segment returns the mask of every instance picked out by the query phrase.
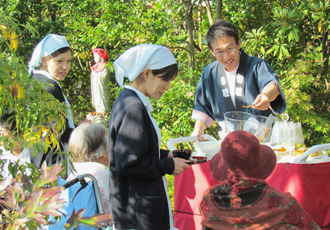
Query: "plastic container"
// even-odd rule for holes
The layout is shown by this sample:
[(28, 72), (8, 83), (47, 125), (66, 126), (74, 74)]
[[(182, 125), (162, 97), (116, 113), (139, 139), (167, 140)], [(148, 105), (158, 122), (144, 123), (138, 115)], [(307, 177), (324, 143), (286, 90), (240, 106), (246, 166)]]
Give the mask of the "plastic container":
[(260, 142), (264, 142), (268, 141), (271, 131), (273, 123), (272, 119), (264, 116), (256, 115), (240, 111), (234, 111), (230, 112), (226, 112), (224, 115), (225, 126), (225, 130), (227, 134), (233, 131), (240, 130), (244, 130), (253, 134), (257, 137)]
[(253, 116), (254, 115), (245, 112), (235, 111), (231, 112), (226, 112), (224, 115), (224, 117), (226, 132), (229, 133), (236, 130), (245, 130), (251, 132), (255, 124), (254, 122), (250, 120)]
[(210, 141), (196, 142), (195, 141), (193, 145), (196, 151), (200, 153), (205, 153), (206, 157), (209, 159), (211, 159), (214, 155), (220, 151), (221, 143), (221, 141), (213, 140)]

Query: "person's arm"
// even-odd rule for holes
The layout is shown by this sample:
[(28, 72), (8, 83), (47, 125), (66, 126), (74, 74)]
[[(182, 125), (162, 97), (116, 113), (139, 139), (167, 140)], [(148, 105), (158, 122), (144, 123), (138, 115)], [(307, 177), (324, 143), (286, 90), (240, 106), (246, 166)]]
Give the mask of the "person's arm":
[(257, 64), (254, 65), (254, 70), (255, 76), (258, 83), (259, 93), (254, 100), (252, 104), (256, 109), (261, 110), (266, 110), (270, 108), (275, 112), (281, 114), (286, 110), (286, 102), (285, 97), (279, 82), (279, 78), (276, 72), (266, 61), (258, 59)]
[(196, 120), (195, 126), (193, 131), (191, 135), (192, 136), (197, 136), (199, 142), (200, 141), (204, 141), (204, 138), (200, 135), (203, 135), (206, 128), (207, 127), (204, 122), (200, 120)]
[(173, 172), (172, 175), (176, 176), (180, 174), (186, 169), (190, 168), (191, 167), (187, 164), (188, 160), (183, 159), (179, 158), (174, 158), (173, 152), (171, 151), (169, 151), (167, 158), (173, 158), (174, 163), (175, 167)]
[(213, 115), (212, 104), (210, 100), (209, 101), (210, 96), (209, 83), (210, 85), (208, 78), (211, 74), (209, 67), (206, 67), (203, 72), (199, 81), (196, 87), (196, 90), (194, 100), (194, 108), (192, 114), (192, 119), (196, 120), (194, 128), (194, 130), (191, 135), (192, 136), (197, 136), (199, 140), (199, 141), (203, 141), (205, 139), (200, 135), (204, 134), (205, 129), (210, 126), (214, 124), (215, 121)]

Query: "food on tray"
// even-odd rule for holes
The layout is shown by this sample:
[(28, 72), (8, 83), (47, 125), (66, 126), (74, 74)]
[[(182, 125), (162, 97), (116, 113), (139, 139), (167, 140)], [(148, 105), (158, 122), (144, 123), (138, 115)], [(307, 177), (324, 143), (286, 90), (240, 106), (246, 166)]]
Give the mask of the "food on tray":
[[(295, 150), (294, 151), (294, 156), (299, 156), (301, 155), (309, 149), (310, 148), (308, 148), (305, 146), (299, 148)], [(322, 151), (318, 151), (309, 155), (310, 157), (323, 156), (323, 152)]]
[(303, 155), (302, 154), (306, 151), (307, 151), (308, 148), (305, 146), (301, 146), (303, 147), (300, 147), (294, 150), (294, 154), (292, 155), (297, 156)]
[(279, 160), (283, 157), (288, 156), (286, 155), (290, 155), (290, 151), (289, 148), (282, 146), (278, 145), (273, 147), (272, 148), (276, 155), (277, 159), (278, 160)]
[(106, 113), (93, 112), (89, 112), (87, 116), (86, 114), (86, 119), (91, 121), (93, 123), (97, 123), (105, 125), (107, 128), (108, 126), (108, 122), (110, 113), (106, 112)]
[(198, 164), (207, 162), (207, 157), (193, 156), (192, 155), (189, 159), (189, 162), (187, 164), (191, 165), (192, 164)]
[(281, 146), (281, 147), (273, 149), (273, 151), (286, 152), (287, 150), (285, 147)]

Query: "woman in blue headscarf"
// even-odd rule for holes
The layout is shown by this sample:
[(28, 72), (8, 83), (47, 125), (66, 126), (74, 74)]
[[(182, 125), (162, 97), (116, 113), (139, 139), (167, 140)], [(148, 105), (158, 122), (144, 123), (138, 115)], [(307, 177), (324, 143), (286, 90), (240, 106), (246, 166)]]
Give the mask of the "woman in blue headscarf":
[(133, 84), (124, 86), (124, 90), (119, 94), (112, 108), (109, 127), (110, 139), (110, 184), (111, 210), (116, 229), (152, 229), (163, 230), (174, 229), (169, 200), (167, 194), (166, 174), (178, 175), (189, 167), (186, 160), (178, 158), (173, 158), (173, 154), (169, 150), (160, 150), (161, 140), (160, 130), (155, 119), (151, 115), (153, 108), (148, 97), (158, 101), (170, 87), (170, 82), (178, 75), (178, 69), (175, 58), (169, 49), (163, 46), (143, 44), (127, 49), (114, 63), (117, 83), (122, 87), (126, 76)]
[[(70, 104), (65, 95), (63, 94), (61, 86), (59, 82), (63, 81), (68, 73), (71, 67), (72, 52), (70, 46), (67, 41), (65, 36), (54, 34), (48, 34), (41, 40), (35, 48), (29, 63), (29, 73), (36, 81), (44, 83), (44, 88), (50, 93), (59, 101), (65, 103), (67, 107), (67, 122), (66, 127), (61, 136), (60, 141), (63, 146), (67, 145), (71, 132), (75, 127), (72, 116)], [(35, 164), (37, 168), (40, 168), (42, 162), (46, 160), (48, 166), (57, 161), (49, 150), (47, 154), (40, 153), (35, 157), (31, 156), (31, 161)]]

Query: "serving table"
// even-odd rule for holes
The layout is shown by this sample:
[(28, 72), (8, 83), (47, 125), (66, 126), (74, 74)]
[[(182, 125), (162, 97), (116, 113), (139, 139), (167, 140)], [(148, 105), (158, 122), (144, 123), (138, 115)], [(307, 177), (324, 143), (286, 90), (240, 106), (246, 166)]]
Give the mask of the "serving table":
[[(323, 229), (330, 229), (330, 162), (307, 162), (302, 160), (302, 163), (289, 162), (277, 163), (275, 169), (272, 174), (265, 180), (271, 185), (282, 191), (289, 192), (296, 197), (303, 207), (319, 225)], [(199, 206), (202, 200), (205, 190), (211, 186), (218, 183), (213, 177), (209, 169), (209, 165), (210, 161), (205, 162), (207, 163), (191, 165), (190, 169), (186, 170), (174, 178), (174, 226), (181, 230), (202, 230), (201, 223), (202, 217), (199, 211)], [(330, 149), (330, 144), (321, 145), (322, 150)], [(308, 154), (320, 148), (313, 148)], [(304, 159), (302, 156), (300, 160)]]

